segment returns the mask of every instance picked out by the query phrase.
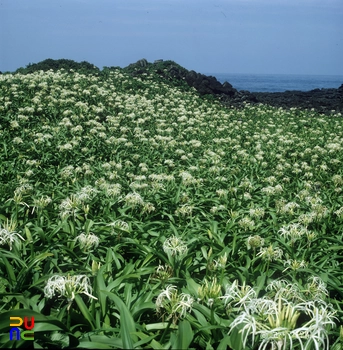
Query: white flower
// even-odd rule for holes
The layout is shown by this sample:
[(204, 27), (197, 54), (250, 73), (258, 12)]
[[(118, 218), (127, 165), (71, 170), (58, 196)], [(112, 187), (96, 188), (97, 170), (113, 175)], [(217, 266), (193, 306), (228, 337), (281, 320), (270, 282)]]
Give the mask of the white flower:
[(272, 185), (277, 182), (277, 180), (275, 176), (271, 176), (266, 178), (265, 177), (264, 181), (267, 182), (271, 185)]
[(99, 238), (95, 235), (91, 233), (87, 234), (82, 233), (75, 238), (76, 242), (78, 240), (80, 243), (80, 248), (85, 251), (87, 251), (92, 248), (97, 248), (99, 244)]
[(240, 331), (242, 335), (243, 348), (246, 345), (249, 335), (252, 335), (252, 344), (254, 344), (255, 338), (256, 333), (258, 328), (256, 318), (248, 312), (242, 312), (239, 316), (234, 319), (234, 320), (231, 324), (229, 333), (237, 326), (242, 324), (244, 325), (241, 329)]
[(227, 253), (224, 253), (224, 255), (222, 255), (217, 259), (219, 260), (213, 260), (215, 269), (217, 268), (224, 269), (225, 269), (225, 268), (227, 261)]
[(106, 196), (111, 197), (117, 197), (120, 195), (121, 191), (121, 185), (116, 183), (117, 184), (113, 184), (105, 182), (100, 186), (102, 190), (104, 190)]
[(289, 202), (281, 206), (277, 211), (283, 214), (288, 214), (293, 215), (295, 209), (300, 207), (299, 204), (298, 204), (294, 202)]
[(33, 214), (35, 210), (36, 209), (42, 209), (44, 208), (52, 202), (52, 201), (51, 197), (47, 196), (42, 196), (39, 198), (35, 198), (34, 201), (34, 206), (32, 212)]
[(145, 213), (150, 213), (155, 211), (156, 210), (155, 206), (151, 203), (149, 202), (148, 202), (144, 203), (144, 204), (142, 212)]
[[(306, 349), (329, 349), (329, 340), (328, 335), (330, 328), (335, 327), (335, 320), (338, 320), (331, 305), (322, 300), (309, 300), (297, 289), (296, 285), (293, 285), (284, 280), (280, 280), (269, 284), (266, 289), (267, 293), (264, 297), (260, 298), (255, 297), (249, 298), (242, 302), (244, 309), (233, 321), (230, 326), (229, 334), (235, 327), (239, 326), (243, 344), (244, 347), (251, 336), (252, 342), (248, 344), (253, 348), (258, 334), (259, 336), (259, 350), (274, 349), (291, 349), (295, 348)], [(320, 285), (323, 283), (316, 277), (312, 279), (312, 283)], [(231, 292), (237, 290), (237, 283), (230, 288)], [(297, 293), (294, 298), (289, 291), (293, 289)], [(271, 299), (269, 291), (276, 292)], [(291, 299), (291, 302), (286, 297)]]
[(109, 226), (121, 229), (122, 230), (129, 231), (129, 226), (125, 221), (119, 220), (117, 220), (112, 223), (108, 224), (108, 226)]
[(270, 291), (269, 293), (270, 295), (274, 295), (274, 299), (279, 299), (280, 296), (289, 300), (294, 301), (304, 301), (303, 297), (300, 293), (299, 288), (297, 284), (292, 284), (288, 282), (285, 280), (274, 280), (267, 285), (266, 290), (266, 291)]
[(194, 206), (186, 204), (183, 205), (175, 210), (175, 214), (185, 216), (191, 215), (193, 211), (194, 207)]
[(261, 246), (259, 253), (256, 255), (262, 257), (263, 260), (271, 261), (281, 259), (283, 252), (281, 249), (277, 247), (275, 248), (271, 245), (267, 248), (262, 248)]
[(169, 301), (173, 300), (172, 299), (172, 297), (177, 291), (177, 290), (176, 286), (172, 285), (168, 285), (158, 296), (156, 301), (156, 305), (157, 309), (161, 308), (163, 305), (164, 300), (166, 299)]
[[(306, 214), (302, 214), (298, 217), (298, 221), (306, 226), (313, 222), (316, 218), (316, 213), (311, 211), (312, 212), (304, 213)], [(309, 234), (313, 234), (309, 232), (308, 231), (307, 236), (309, 236)]]
[(174, 235), (169, 238), (163, 243), (163, 248), (164, 252), (171, 255), (172, 256), (177, 256), (181, 257), (187, 254), (188, 248), (186, 244), (180, 239)]
[(18, 137), (14, 137), (16, 138), (13, 138), (12, 142), (16, 144), (22, 144), (23, 142), (22, 138)]
[(154, 273), (154, 278), (156, 278), (162, 281), (166, 281), (171, 277), (173, 276), (173, 271), (171, 267), (167, 265), (159, 265), (156, 270), (155, 275)]
[(79, 210), (81, 205), (81, 201), (77, 196), (72, 194), (71, 196), (62, 201), (59, 207), (61, 211), (60, 214), (63, 219), (64, 219), (72, 215), (75, 215), (78, 210)]
[(253, 217), (261, 219), (265, 214), (265, 212), (263, 208), (252, 208), (249, 210), (249, 214), (252, 218)]
[(256, 299), (257, 295), (254, 289), (253, 290), (250, 286), (246, 286), (245, 283), (241, 286), (238, 285), (238, 281), (236, 279), (232, 284), (231, 286), (227, 286), (226, 291), (224, 296), (220, 297), (220, 298), (224, 300), (225, 305), (229, 304), (229, 306), (234, 302), (235, 302), (235, 306), (240, 305), (242, 305), (248, 302), (248, 304), (251, 300)]
[(10, 124), (11, 128), (16, 129), (14, 128), (19, 128), (20, 125), (19, 125), (18, 121), (14, 120), (10, 122)]
[(253, 235), (255, 236), (249, 236), (247, 240), (248, 249), (255, 249), (264, 245), (264, 239), (258, 235)]
[(247, 200), (248, 200), (252, 199), (252, 197), (250, 193), (246, 192), (243, 194), (244, 199)]
[(332, 180), (335, 185), (335, 186), (340, 185), (342, 185), (343, 183), (343, 179), (341, 175), (336, 175), (338, 174), (332, 176)]
[(306, 285), (307, 290), (305, 291), (315, 300), (319, 300), (329, 295), (328, 291), (325, 284), (320, 278), (316, 276), (311, 276), (313, 277), (310, 277), (308, 282)]
[(177, 312), (179, 313), (179, 317), (184, 318), (187, 312), (187, 311), (191, 310), (194, 300), (189, 294), (185, 293), (181, 293), (179, 296), (179, 298), (178, 302), (175, 307), (175, 312)]
[(216, 194), (221, 198), (226, 196), (228, 192), (227, 190), (222, 189), (218, 189), (217, 191), (216, 189)]
[(293, 259), (290, 259), (284, 262), (284, 266), (285, 266), (289, 265), (282, 271), (284, 272), (289, 269), (293, 269), (291, 270), (295, 271), (299, 269), (304, 268), (309, 264), (306, 261), (302, 260), (301, 261)]
[(18, 240), (18, 238), (22, 239), (24, 241), (26, 240), (18, 233), (14, 231), (16, 224), (11, 221), (9, 223), (7, 219), (7, 222), (2, 228), (0, 223), (0, 245), (3, 245), (8, 244), (10, 248), (11, 251), (12, 249), (12, 244)]
[(91, 200), (98, 191), (94, 188), (93, 187), (88, 185), (88, 186), (83, 187), (76, 195), (79, 200), (82, 201), (86, 201)]
[(279, 232), (281, 236), (290, 237), (291, 241), (293, 242), (298, 238), (302, 237), (303, 235), (307, 235), (308, 231), (306, 228), (298, 223), (294, 223), (286, 226), (284, 226), (277, 232)]
[(246, 216), (239, 220), (238, 224), (245, 230), (253, 230), (255, 226), (255, 222), (248, 217)]
[(65, 276), (55, 275), (48, 279), (46, 286), (44, 288), (45, 298), (52, 298), (56, 293), (60, 296), (66, 297), (69, 302), (72, 302), (76, 294), (84, 294), (91, 298), (98, 299), (91, 295), (92, 290), (88, 276), (83, 275)]
[(124, 200), (126, 205), (135, 207), (140, 205), (142, 206), (144, 205), (144, 201), (140, 194), (136, 192), (132, 192), (134, 193), (129, 193), (125, 196), (123, 200)]
[(172, 318), (174, 323), (180, 318), (184, 318), (186, 316), (187, 312), (191, 310), (194, 300), (189, 294), (185, 293), (178, 294), (176, 286), (172, 285), (168, 285), (158, 296), (155, 303), (156, 305), (156, 309), (158, 313), (163, 309), (165, 310), (167, 315), (167, 320)]

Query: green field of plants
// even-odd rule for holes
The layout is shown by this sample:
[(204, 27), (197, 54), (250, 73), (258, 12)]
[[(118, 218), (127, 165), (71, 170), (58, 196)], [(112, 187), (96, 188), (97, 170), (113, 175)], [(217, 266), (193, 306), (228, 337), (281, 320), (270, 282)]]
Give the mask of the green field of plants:
[[(64, 70), (0, 75), (0, 347), (112, 349), (260, 349), (343, 349), (343, 120), (340, 114), (325, 115), (298, 109), (283, 110), (262, 105), (246, 105), (243, 109), (227, 108), (212, 98), (199, 96), (194, 89), (165, 82), (149, 73), (133, 76), (115, 68), (89, 74)], [(10, 340), (10, 317), (34, 317), (34, 340)]]

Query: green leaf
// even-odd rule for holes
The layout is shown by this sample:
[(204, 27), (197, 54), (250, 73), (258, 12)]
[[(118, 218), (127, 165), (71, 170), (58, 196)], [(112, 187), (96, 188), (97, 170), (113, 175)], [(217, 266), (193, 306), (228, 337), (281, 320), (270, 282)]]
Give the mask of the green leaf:
[(257, 277), (256, 283), (257, 285), (257, 289), (256, 287), (257, 293), (262, 290), (265, 286), (265, 283), (267, 275), (265, 273), (261, 273), (261, 275)]
[(229, 338), (227, 341), (228, 344), (232, 349), (237, 350), (241, 350), (243, 349), (243, 345), (241, 335), (239, 332), (239, 328), (238, 330), (237, 327), (234, 327), (228, 336)]
[(123, 348), (123, 344), (121, 339), (113, 336), (101, 335), (86, 334), (80, 341), (78, 348), (97, 349), (108, 349), (117, 348), (121, 349)]
[(88, 219), (87, 219), (84, 225), (84, 229), (86, 234), (89, 234), (90, 230), (94, 223), (92, 220)]
[(147, 335), (141, 332), (135, 332), (134, 334), (138, 336), (141, 340), (137, 342), (133, 345), (133, 348), (137, 348), (144, 344), (148, 343), (149, 342), (154, 339), (157, 335), (157, 334), (150, 336)]
[(225, 335), (220, 342), (217, 348), (217, 350), (226, 350), (230, 344), (230, 337), (227, 335)]
[(1, 257), (4, 263), (8, 276), (9, 280), (7, 281), (13, 286), (16, 282), (17, 280), (16, 275), (12, 266), (4, 255), (5, 254), (1, 254)]
[(200, 286), (199, 284), (195, 282), (195, 280), (189, 277), (187, 277), (187, 288), (189, 292), (193, 295), (198, 295), (198, 291)]
[(85, 341), (80, 341), (79, 346), (78, 344), (77, 348), (86, 349), (110, 349), (117, 348), (121, 349), (122, 347), (122, 345), (117, 345), (117, 347), (114, 343), (110, 344), (105, 344), (102, 342), (89, 341), (83, 340)]
[(178, 329), (174, 343), (172, 340), (172, 349), (188, 349), (193, 339), (193, 332), (190, 323), (186, 320), (184, 320), (179, 323)]
[(37, 256), (28, 264), (27, 269), (28, 270), (32, 268), (34, 266), (39, 262), (47, 258), (48, 257), (50, 257), (54, 255), (51, 253), (46, 252), (44, 253), (43, 253)]
[(330, 250), (338, 250), (343, 251), (343, 246), (339, 246), (338, 245), (334, 246), (331, 246), (325, 249)]
[[(145, 325), (145, 327), (148, 331), (153, 330), (162, 330), (167, 328), (169, 323), (167, 322), (159, 322), (161, 323), (157, 323), (149, 324)], [(171, 329), (177, 329), (177, 326), (172, 324), (170, 326)]]
[(37, 264), (48, 257), (53, 256), (53, 255), (54, 254), (45, 252), (37, 256), (28, 264), (26, 268), (22, 269), (18, 275), (18, 284), (22, 282), (25, 278), (29, 271)]
[(88, 321), (94, 331), (95, 328), (95, 321), (92, 316), (89, 310), (85, 304), (82, 298), (79, 294), (76, 294), (75, 296), (75, 300), (84, 318)]
[(108, 309), (106, 304), (106, 300), (107, 298), (105, 294), (100, 291), (106, 289), (106, 287), (103, 275), (104, 270), (106, 267), (107, 266), (102, 266), (98, 272), (96, 277), (96, 281), (97, 285), (96, 286), (96, 290), (100, 305), (102, 317), (105, 317), (106, 314)]
[(164, 349), (164, 347), (158, 342), (154, 339), (153, 339), (150, 344), (150, 345), (152, 349), (161, 350), (159, 349)]
[(26, 232), (27, 241), (28, 243), (32, 243), (33, 241), (31, 233), (28, 227), (26, 225), (25, 227), (25, 234)]
[(118, 296), (113, 293), (104, 290), (100, 292), (104, 292), (111, 300), (113, 300), (120, 314), (120, 326), (121, 337), (123, 344), (123, 349), (133, 349), (133, 342), (138, 342), (137, 336), (134, 334), (136, 331), (135, 323), (129, 310), (125, 304)]

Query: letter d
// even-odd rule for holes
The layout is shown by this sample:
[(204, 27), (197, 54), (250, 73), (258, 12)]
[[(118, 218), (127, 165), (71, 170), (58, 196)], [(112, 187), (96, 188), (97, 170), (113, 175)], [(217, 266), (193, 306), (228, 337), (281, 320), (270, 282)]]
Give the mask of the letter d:
[(10, 323), (10, 327), (17, 327), (22, 325), (23, 323), (23, 319), (20, 317), (10, 317), (10, 321), (17, 321), (20, 323)]

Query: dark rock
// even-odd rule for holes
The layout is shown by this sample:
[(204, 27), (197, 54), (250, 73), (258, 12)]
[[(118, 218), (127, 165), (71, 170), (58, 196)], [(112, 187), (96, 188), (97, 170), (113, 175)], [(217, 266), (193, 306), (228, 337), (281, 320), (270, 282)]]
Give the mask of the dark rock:
[(295, 107), (305, 109), (314, 109), (319, 112), (324, 113), (331, 113), (332, 111), (339, 112), (343, 112), (343, 84), (337, 89), (316, 89), (304, 92), (302, 91), (290, 91), (271, 93), (253, 93), (259, 103), (262, 103), (277, 107), (290, 108)]
[(232, 85), (228, 83), (221, 84), (215, 77), (211, 76), (207, 76), (203, 74), (194, 72), (196, 71), (191, 70), (186, 73), (184, 77), (188, 85), (193, 87), (202, 95), (211, 94), (218, 95), (225, 94), (223, 95), (233, 96), (238, 90), (233, 89)]
[(126, 67), (126, 69), (130, 71), (135, 70), (137, 74), (138, 73), (137, 70), (140, 69), (144, 68), (148, 66), (148, 61), (144, 58), (139, 60), (135, 63), (133, 63)]

